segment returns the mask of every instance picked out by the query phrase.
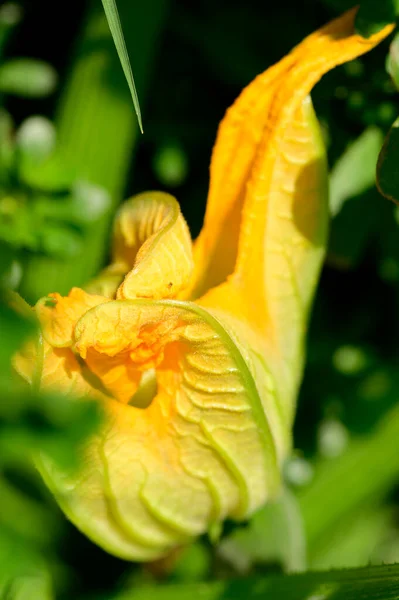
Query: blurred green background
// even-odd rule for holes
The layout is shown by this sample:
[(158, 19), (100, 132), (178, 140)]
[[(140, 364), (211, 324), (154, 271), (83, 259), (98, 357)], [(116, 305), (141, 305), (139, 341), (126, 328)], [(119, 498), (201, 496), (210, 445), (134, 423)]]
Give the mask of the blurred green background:
[[(367, 56), (332, 71), (314, 90), (313, 99), (327, 145), (331, 172), (331, 228), (329, 248), (310, 325), (307, 365), (295, 425), (295, 451), (285, 467), (286, 490), (281, 501), (260, 511), (251, 521), (240, 526), (226, 522), (220, 540), (203, 539), (166, 560), (153, 565), (132, 565), (109, 556), (86, 539), (60, 513), (27, 458), (31, 449), (52, 451), (61, 463), (73, 462), (75, 445), (95, 428), (101, 418), (96, 406), (71, 404), (65, 399), (28, 394), (11, 375), (10, 356), (33, 328), (25, 303), (7, 295), (14, 289), (30, 304), (50, 291), (65, 293), (74, 285), (83, 285), (105, 264), (112, 216), (122, 199), (144, 190), (161, 189), (177, 196), (194, 238), (200, 230), (206, 201), (210, 155), (219, 120), (244, 86), (256, 75), (278, 60), (305, 36), (353, 4), (346, 0), (286, 0), (272, 3), (259, 0), (149, 0), (145, 3), (117, 1), (143, 113), (144, 135), (140, 135), (129, 91), (113, 44), (100, 0), (73, 0), (62, 4), (47, 0), (0, 2), (0, 271), (2, 291), (0, 321), (0, 598), (115, 598), (125, 590), (145, 589), (148, 599), (159, 582), (187, 583), (284, 572), (392, 563), (399, 560), (399, 406), (399, 209), (378, 193), (375, 184), (376, 162), (385, 136), (399, 112), (397, 43), (390, 48), (392, 37)], [(395, 2), (366, 2), (361, 3), (366, 22), (378, 25), (387, 18), (381, 7), (395, 8)], [(391, 162), (399, 161), (399, 147), (389, 148)]]

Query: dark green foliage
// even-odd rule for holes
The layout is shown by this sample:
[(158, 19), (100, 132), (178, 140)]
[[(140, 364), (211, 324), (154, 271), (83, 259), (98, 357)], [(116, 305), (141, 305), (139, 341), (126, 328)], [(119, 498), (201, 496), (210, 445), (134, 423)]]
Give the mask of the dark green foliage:
[(356, 23), (357, 29), (360, 34), (367, 37), (379, 31), (383, 27), (388, 24), (394, 22), (399, 13), (399, 4), (398, 0), (382, 0), (378, 2), (374, 0), (363, 0), (360, 5)]
[(386, 138), (379, 158), (377, 170), (377, 177), (378, 187), (382, 194), (388, 198), (395, 201), (399, 199), (399, 171), (398, 166), (399, 144), (399, 119), (397, 119), (392, 126)]

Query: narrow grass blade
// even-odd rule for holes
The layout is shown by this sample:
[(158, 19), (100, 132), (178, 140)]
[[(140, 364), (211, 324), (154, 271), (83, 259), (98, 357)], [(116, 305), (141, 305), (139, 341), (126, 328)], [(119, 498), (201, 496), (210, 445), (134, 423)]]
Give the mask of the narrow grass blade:
[[(89, 0), (87, 4), (81, 31), (75, 47), (69, 75), (62, 89), (55, 117), (58, 143), (53, 162), (48, 161), (49, 179), (47, 187), (50, 191), (61, 182), (63, 188), (68, 188), (72, 181), (93, 185), (102, 189), (109, 195), (111, 204), (107, 213), (87, 225), (81, 250), (71, 259), (60, 259), (40, 254), (32, 254), (27, 257), (24, 275), (19, 291), (23, 297), (31, 303), (54, 290), (64, 294), (74, 286), (81, 286), (96, 275), (104, 263), (111, 220), (125, 192), (125, 185), (133, 164), (139, 129), (132, 105), (131, 96), (122, 71), (102, 4), (97, 0)], [(148, 0), (144, 5), (128, 0), (117, 0), (121, 22), (130, 24), (125, 32), (126, 48), (134, 48), (137, 54), (135, 65), (135, 80), (143, 95), (148, 91), (151, 75), (169, 4), (168, 0)], [(82, 204), (81, 214), (88, 214)], [(4, 254), (0, 250), (0, 264)]]
[(141, 131), (143, 134), (142, 120), (139, 102), (129, 57), (123, 33), (118, 11), (115, 0), (102, 0), (103, 5), (110, 29), (121, 63), (132, 96), (134, 107), (136, 112), (139, 125)]

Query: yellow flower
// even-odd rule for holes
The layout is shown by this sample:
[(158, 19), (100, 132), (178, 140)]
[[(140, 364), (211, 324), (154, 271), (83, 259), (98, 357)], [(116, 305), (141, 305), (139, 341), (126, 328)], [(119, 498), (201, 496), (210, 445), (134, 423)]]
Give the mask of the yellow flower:
[(46, 455), (38, 458), (39, 469), (68, 517), (86, 534), (109, 552), (132, 560), (151, 560), (205, 531), (225, 518), (243, 519), (279, 493), (281, 465), (291, 446), (291, 432), (304, 357), (303, 345), (307, 319), (324, 252), (328, 221), (326, 159), (321, 137), (308, 93), (326, 71), (371, 49), (392, 30), (391, 25), (367, 40), (353, 33), (354, 10), (303, 40), (289, 55), (255, 79), (230, 108), (220, 126), (212, 158), (210, 188), (203, 230), (192, 248), (189, 232), (176, 201), (166, 194), (150, 191), (127, 202), (116, 217), (112, 264), (84, 291), (75, 287), (66, 298), (53, 293), (35, 306), (43, 331), (43, 356), (38, 357), (32, 344), (14, 360), (18, 372), (29, 381), (37, 361), (43, 360), (41, 387), (97, 398), (105, 408), (107, 420), (102, 430), (83, 448), (80, 473), (61, 472)]

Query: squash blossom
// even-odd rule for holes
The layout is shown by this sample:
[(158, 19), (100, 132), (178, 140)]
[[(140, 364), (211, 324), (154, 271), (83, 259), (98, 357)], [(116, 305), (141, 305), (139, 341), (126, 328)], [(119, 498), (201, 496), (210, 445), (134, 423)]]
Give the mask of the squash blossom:
[(324, 254), (328, 219), (326, 154), (308, 93), (325, 72), (370, 50), (393, 30), (391, 25), (366, 40), (354, 33), (355, 10), (349, 12), (303, 40), (291, 53), (254, 80), (240, 95), (220, 124), (210, 168), (210, 188), (203, 228), (194, 245), (175, 198), (160, 192), (146, 192), (124, 203), (115, 220), (112, 262), (85, 290), (74, 288), (65, 298), (56, 293), (39, 301), (35, 308), (43, 333), (42, 354), (30, 343), (15, 358), (15, 369), (30, 382), (41, 364), (41, 387), (99, 400), (107, 416), (101, 430), (84, 444), (79, 472), (62, 471), (44, 454), (36, 460), (43, 477), (69, 519), (91, 539), (111, 553), (127, 559), (142, 561), (155, 559), (228, 518), (242, 521), (279, 493), (282, 463), (290, 450), (295, 404), (304, 364), (304, 337), (309, 310)]

